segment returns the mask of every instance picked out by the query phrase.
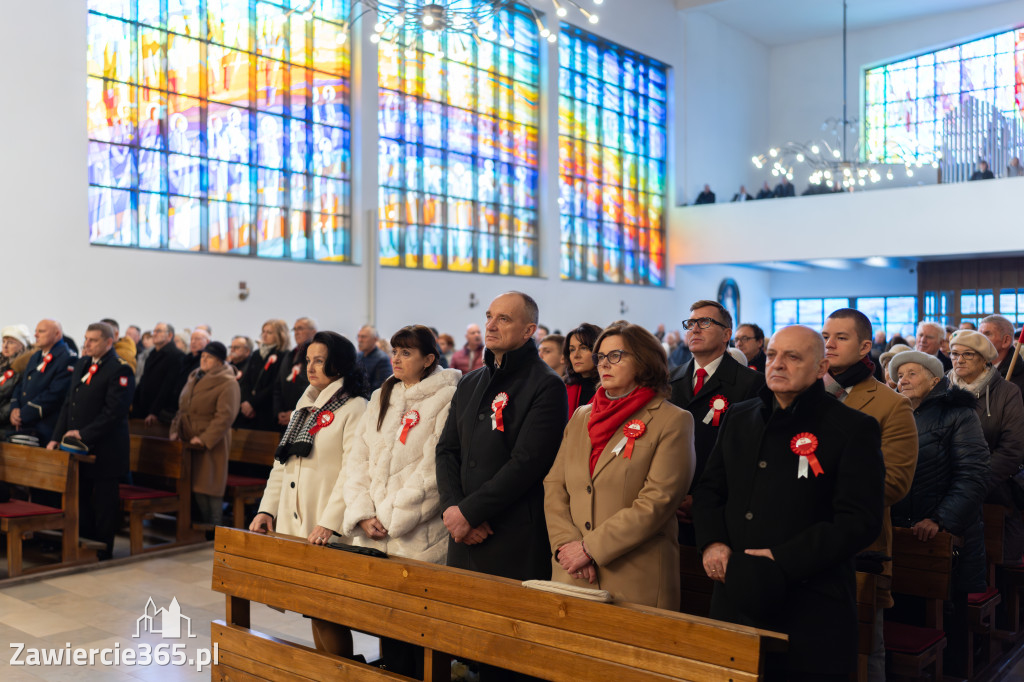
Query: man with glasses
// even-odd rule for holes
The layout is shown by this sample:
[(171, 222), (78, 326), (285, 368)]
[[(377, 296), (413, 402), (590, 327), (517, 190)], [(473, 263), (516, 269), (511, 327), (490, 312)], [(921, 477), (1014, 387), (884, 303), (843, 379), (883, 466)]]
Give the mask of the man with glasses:
[(318, 330), (316, 322), (311, 318), (302, 316), (294, 324), (292, 330), (296, 346), (284, 355), (273, 389), (273, 409), (279, 425), (283, 427), (287, 426), (297, 403), (309, 385), (306, 373), (306, 353), (309, 345)]
[(670, 402), (690, 412), (694, 419), (694, 444), (696, 463), (693, 484), (677, 514), (680, 524), (680, 543), (694, 546), (694, 538), (690, 509), (692, 505), (692, 493), (698, 482), (717, 438), (720, 423), (730, 408), (737, 403), (755, 397), (765, 384), (764, 376), (740, 364), (726, 352), (732, 333), (732, 316), (718, 301), (700, 300), (691, 305), (689, 318), (682, 321), (686, 344), (694, 357), (691, 361), (673, 371), (670, 377), (672, 391)]
[(232, 368), (236, 380), (240, 380), (247, 368), (252, 356), (253, 348), (252, 340), (248, 337), (243, 335), (238, 335), (231, 339), (229, 350), (228, 360)]
[(734, 341), (736, 347), (747, 357), (747, 367), (764, 375), (766, 358), (763, 348), (765, 339), (764, 331), (757, 325), (752, 323), (744, 323), (738, 327)]
[(169, 425), (177, 411), (179, 394), (174, 392), (185, 354), (174, 343), (174, 328), (170, 323), (160, 322), (153, 329), (153, 349), (146, 361), (145, 371), (135, 391), (132, 406), (132, 417), (144, 419), (147, 426), (152, 426), (159, 421)]

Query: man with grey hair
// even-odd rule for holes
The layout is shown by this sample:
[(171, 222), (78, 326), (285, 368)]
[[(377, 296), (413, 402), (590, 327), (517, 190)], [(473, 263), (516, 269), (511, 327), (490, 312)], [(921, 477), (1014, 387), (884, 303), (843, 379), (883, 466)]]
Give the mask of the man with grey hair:
[(373, 326), (365, 325), (357, 332), (357, 364), (363, 371), (367, 377), (368, 387), (371, 392), (381, 387), (383, 383), (392, 373), (392, 368), (390, 360), (385, 353), (377, 347), (378, 335), (377, 331)]
[(38, 445), (44, 445), (50, 438), (70, 383), (70, 377), (76, 358), (65, 341), (60, 323), (50, 319), (42, 319), (35, 328), (36, 351), (30, 359), (29, 364), (15, 389), (12, 399), (10, 420), (12, 425), (22, 434), (38, 440)]
[(941, 351), (941, 346), (943, 341), (946, 337), (946, 331), (942, 326), (937, 323), (929, 321), (921, 321), (917, 327), (916, 344), (916, 350), (934, 356), (942, 363), (944, 371), (947, 372), (952, 369), (952, 363), (949, 357)]
[(147, 426), (152, 426), (159, 421), (169, 425), (177, 411), (179, 394), (174, 392), (177, 382), (178, 374), (184, 358), (184, 353), (176, 347), (174, 341), (175, 331), (172, 324), (159, 321), (153, 328), (153, 349), (146, 361), (145, 370), (136, 390), (132, 407), (133, 417), (145, 420)]
[(483, 366), (483, 360), (484, 350), (482, 333), (479, 324), (469, 324), (466, 329), (466, 343), (464, 347), (453, 354), (450, 367), (461, 370), (464, 375)]
[(693, 514), (697, 540), (707, 574), (715, 581), (710, 617), (788, 634), (790, 643), (784, 661), (769, 661), (768, 675), (788, 680), (846, 680), (857, 664), (857, 631), (855, 555), (874, 540), (882, 529), (885, 474), (877, 420), (848, 407), (827, 395), (822, 380), (828, 369), (822, 337), (811, 328), (793, 325), (776, 332), (767, 346), (766, 387), (757, 398), (734, 405), (726, 414), (703, 475), (694, 492)]
[(279, 426), (286, 427), (289, 423), (293, 411), (309, 384), (306, 372), (306, 356), (308, 347), (318, 330), (317, 323), (311, 317), (300, 317), (295, 321), (292, 330), (296, 346), (283, 356), (273, 388), (273, 410)]
[(1002, 377), (1017, 385), (1024, 394), (1024, 357), (1018, 357), (1012, 377), (1007, 376), (1013, 355), (1011, 349), (1015, 348), (1015, 340), (1014, 327), (1008, 318), (1001, 315), (991, 315), (982, 319), (979, 326), (979, 331), (991, 341), (998, 354), (996, 360), (992, 363), (997, 369)]

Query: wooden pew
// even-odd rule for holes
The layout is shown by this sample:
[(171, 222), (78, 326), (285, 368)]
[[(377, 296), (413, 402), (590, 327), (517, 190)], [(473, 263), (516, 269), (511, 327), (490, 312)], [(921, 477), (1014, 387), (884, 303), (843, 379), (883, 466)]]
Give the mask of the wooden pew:
[(984, 519), (986, 554), (989, 568), (989, 586), (998, 586), (1002, 597), (1006, 603), (1006, 620), (1009, 630), (992, 629), (993, 638), (1015, 643), (1024, 635), (1021, 631), (1020, 615), (1021, 607), (1021, 593), (1024, 589), (1024, 567), (1006, 565), (1003, 561), (1005, 524), (1006, 514), (1017, 513), (999, 505), (986, 504), (983, 509)]
[(158, 422), (151, 426), (147, 426), (143, 419), (129, 419), (129, 430), (132, 435), (146, 436), (165, 439), (169, 437), (169, 425), (164, 423)]
[(268, 479), (230, 472), (232, 462), (271, 467), (274, 463), (274, 454), (281, 438), (277, 432), (261, 431), (234, 428), (229, 456), (229, 470), (224, 498), (232, 507), (232, 525), (237, 528), (248, 528), (245, 510), (246, 505), (256, 503), (261, 499)]
[(884, 638), (890, 657), (889, 673), (918, 679), (926, 669), (933, 668), (933, 680), (942, 680), (942, 653), (946, 646), (946, 639), (942, 624), (943, 602), (950, 598), (954, 536), (940, 531), (930, 542), (922, 542), (916, 539), (910, 529), (893, 527), (893, 562), (892, 591), (896, 600), (900, 594), (925, 598), (925, 627), (920, 627), (887, 621), (884, 625)]
[[(131, 434), (130, 439), (130, 470), (135, 474), (165, 479), (167, 488), (156, 488), (137, 485), (120, 484), (121, 508), (129, 517), (130, 551), (132, 555), (148, 551), (200, 541), (203, 537), (191, 529), (191, 460), (190, 451), (184, 449), (181, 443), (167, 439)], [(176, 532), (174, 541), (149, 547), (144, 547), (144, 520), (158, 513), (172, 513), (176, 515)]]
[(212, 588), (226, 595), (227, 617), (212, 624), (212, 640), (219, 648), (219, 663), (213, 668), (213, 679), (294, 679), (404, 680), (411, 679), (264, 635), (251, 629), (249, 606), (251, 600), (348, 625), (356, 630), (395, 638), (424, 647), (425, 681), (449, 680), (449, 656), (494, 665), (551, 680), (601, 682), (672, 680), (762, 680), (766, 654), (785, 650), (786, 636), (779, 634), (643, 606), (605, 604), (524, 588), (519, 582), (402, 558), (375, 558), (308, 544), (304, 539), (272, 534), (265, 535), (219, 527), (216, 534)]
[[(59, 566), (96, 561), (96, 554), (79, 546), (79, 490), (78, 467), (80, 462), (94, 462), (96, 457), (71, 454), (64, 451), (39, 448), (2, 442), (0, 446), (0, 481), (61, 493), (61, 508), (56, 508), (19, 500), (13, 500), (0, 504), (0, 532), (6, 535), (8, 577), (51, 569)], [(23, 569), (23, 537), (25, 533), (52, 529), (61, 531), (62, 560), (59, 564), (38, 566), (27, 570)]]
[(680, 546), (680, 580), (681, 594), (680, 612), (703, 617), (709, 617), (711, 600), (714, 583), (707, 575), (704, 569), (700, 552), (696, 547)]

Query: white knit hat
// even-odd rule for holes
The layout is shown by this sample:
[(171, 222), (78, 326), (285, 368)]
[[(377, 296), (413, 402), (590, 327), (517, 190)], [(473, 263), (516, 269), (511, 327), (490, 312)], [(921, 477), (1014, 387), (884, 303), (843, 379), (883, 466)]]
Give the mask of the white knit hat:
[(17, 340), (23, 344), (27, 350), (32, 344), (32, 339), (30, 330), (26, 325), (22, 324), (4, 326), (0, 332), (0, 336), (5, 337), (9, 337)]

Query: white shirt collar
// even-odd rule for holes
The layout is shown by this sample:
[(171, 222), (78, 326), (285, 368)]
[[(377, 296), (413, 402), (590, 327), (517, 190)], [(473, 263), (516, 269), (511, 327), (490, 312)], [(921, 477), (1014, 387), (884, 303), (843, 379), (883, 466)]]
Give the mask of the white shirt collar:
[[(705, 382), (712, 376), (719, 367), (726, 353), (724, 353), (703, 367), (703, 368), (707, 373), (707, 377), (705, 378)], [(692, 379), (692, 386), (696, 385), (697, 378), (696, 374), (697, 369), (702, 367), (698, 361), (694, 357), (694, 365), (695, 363), (694, 373)]]

